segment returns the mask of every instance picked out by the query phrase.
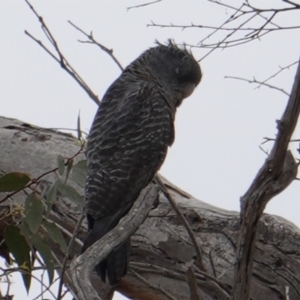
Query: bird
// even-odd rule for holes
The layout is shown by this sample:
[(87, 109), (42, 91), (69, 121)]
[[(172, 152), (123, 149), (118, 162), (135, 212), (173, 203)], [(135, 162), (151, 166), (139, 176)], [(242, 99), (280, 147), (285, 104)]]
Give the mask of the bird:
[[(85, 189), (85, 206), (89, 233), (83, 247), (82, 252), (113, 229), (123, 217), (127, 214), (142, 190), (151, 182), (165, 160), (168, 149), (174, 142), (174, 123), (176, 110), (185, 98), (191, 95), (201, 80), (202, 74), (200, 66), (189, 50), (184, 46), (179, 48), (173, 40), (169, 40), (164, 44), (157, 42), (155, 46), (148, 49), (124, 69), (120, 76), (110, 85), (103, 97), (97, 111), (88, 137), (86, 153), (88, 168)], [(115, 286), (127, 274), (130, 246), (130, 239), (116, 248), (102, 261), (94, 268), (104, 283), (108, 281), (111, 286)]]

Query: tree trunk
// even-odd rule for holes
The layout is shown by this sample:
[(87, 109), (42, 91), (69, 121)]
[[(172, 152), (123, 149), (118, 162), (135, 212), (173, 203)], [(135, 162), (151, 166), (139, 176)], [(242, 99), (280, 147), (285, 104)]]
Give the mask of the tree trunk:
[[(153, 209), (144, 223), (132, 238), (132, 242), (129, 273), (115, 289), (131, 299), (149, 300), (159, 299), (196, 299), (191, 287), (187, 282), (188, 271), (196, 257), (196, 251), (181, 220), (161, 192), (158, 206)], [(193, 266), (199, 294), (198, 299), (228, 299), (233, 282), (236, 249), (240, 226), (238, 213), (214, 207), (195, 198), (163, 179), (169, 192), (186, 218), (195, 235), (200, 246), (206, 273)], [(265, 214), (259, 222), (251, 287), (251, 300), (266, 300), (285, 299), (296, 300), (300, 299), (300, 230), (290, 222), (279, 217)], [(24, 172), (35, 178), (56, 167), (56, 158), (59, 154), (67, 158), (75, 154), (80, 148), (78, 141), (71, 135), (37, 127), (12, 119), (0, 117), (0, 175), (14, 171)], [(66, 198), (58, 196), (49, 217), (67, 231), (73, 232), (82, 209)], [(7, 213), (11, 206), (11, 199), (1, 203), (0, 232), (1, 236), (8, 223), (17, 221)], [(103, 300), (111, 299), (112, 293), (109, 287), (101, 283), (100, 279), (93, 273), (92, 281)], [(42, 189), (50, 187), (56, 175), (52, 173), (44, 177), (40, 185)], [(14, 203), (24, 204), (25, 192), (20, 192), (12, 197)], [(81, 252), (79, 243), (75, 243), (69, 256), (70, 260)], [(86, 236), (86, 225), (85, 220), (77, 236), (82, 242)], [(63, 262), (64, 256), (54, 243), (52, 249), (59, 260)], [(71, 290), (73, 290), (72, 281), (65, 275), (65, 281)], [(79, 155), (76, 159), (81, 160), (85, 156)], [(0, 194), (0, 199), (4, 198), (5, 194)]]

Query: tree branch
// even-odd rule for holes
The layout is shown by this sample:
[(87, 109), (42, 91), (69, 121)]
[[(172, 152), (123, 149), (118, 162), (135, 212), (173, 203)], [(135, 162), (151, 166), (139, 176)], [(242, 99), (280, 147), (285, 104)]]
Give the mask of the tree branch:
[(237, 259), (235, 275), (235, 280), (233, 290), (233, 299), (237, 300), (244, 299), (249, 299), (251, 278), (252, 276), (254, 252), (258, 223), (266, 205), (274, 196), (280, 193), (296, 178), (298, 166), (291, 152), (287, 151), (290, 140), (298, 120), (300, 109), (300, 63), (298, 66), (291, 94), (286, 108), (280, 121), (277, 120), (278, 134), (269, 156), (259, 171), (256, 177), (247, 192), (241, 199), (241, 227), (237, 252)]
[(139, 227), (144, 222), (156, 199), (158, 194), (158, 186), (154, 185), (150, 185), (143, 189), (128, 215), (125, 216), (114, 229), (107, 234), (100, 240), (95, 243), (82, 254), (72, 262), (70, 267), (74, 284), (77, 290), (80, 299), (92, 300), (93, 299), (102, 300), (91, 284), (89, 276), (92, 271), (97, 264), (108, 256), (112, 250), (129, 238)]
[(113, 51), (113, 49), (110, 49), (96, 41), (94, 37), (93, 38), (93, 33), (88, 34), (80, 28), (70, 21), (68, 21), (70, 25), (71, 25), (77, 30), (87, 37), (90, 40), (88, 41), (80, 41), (79, 39), (79, 42), (84, 43), (88, 43), (96, 45), (103, 51), (109, 55), (117, 65), (122, 72), (124, 69), (118, 59), (114, 56)]
[(47, 52), (54, 60), (60, 64), (61, 68), (65, 70), (79, 85), (89, 96), (98, 106), (100, 102), (97, 95), (94, 93), (88, 85), (71, 65), (67, 60), (59, 48), (57, 43), (48, 27), (41, 16), (37, 13), (33, 6), (32, 6), (28, 0), (24, 0), (28, 5), (37, 18), (40, 23), (43, 30), (47, 38), (51, 44), (54, 48), (58, 56), (57, 58), (42, 42), (33, 36), (27, 31), (25, 29), (25, 34), (29, 36), (33, 40)]
[(197, 257), (197, 265), (202, 271), (206, 271), (206, 269), (203, 263), (203, 260), (201, 251), (196, 238), (186, 219), (180, 210), (177, 206), (175, 201), (173, 199), (168, 191), (164, 185), (158, 174), (157, 176), (156, 174), (155, 179), (156, 181), (159, 185), (163, 193), (167, 199), (170, 203), (174, 210), (181, 220), (183, 225), (186, 229), (190, 237), (195, 248), (195, 250)]

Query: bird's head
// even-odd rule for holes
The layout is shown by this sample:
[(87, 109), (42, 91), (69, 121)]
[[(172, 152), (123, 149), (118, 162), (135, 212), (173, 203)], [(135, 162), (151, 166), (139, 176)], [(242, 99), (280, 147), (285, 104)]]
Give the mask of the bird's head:
[(179, 48), (173, 41), (169, 40), (169, 44), (165, 45), (158, 43), (158, 46), (149, 49), (142, 55), (147, 66), (153, 75), (158, 79), (160, 84), (172, 95), (171, 99), (176, 107), (180, 105), (183, 99), (191, 95), (195, 88), (200, 82), (202, 75), (199, 63), (195, 59), (190, 51), (185, 48)]

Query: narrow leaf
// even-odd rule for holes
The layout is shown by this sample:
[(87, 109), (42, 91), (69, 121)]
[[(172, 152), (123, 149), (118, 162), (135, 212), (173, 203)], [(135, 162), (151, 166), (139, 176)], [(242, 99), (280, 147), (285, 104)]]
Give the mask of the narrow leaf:
[(76, 183), (78, 185), (83, 188), (85, 187), (86, 178), (87, 174), (87, 160), (81, 160), (73, 166), (72, 171), (70, 177), (70, 179)]
[(65, 180), (65, 182), (63, 183), (67, 183), (71, 170), (73, 166), (74, 161), (75, 160), (71, 159), (68, 164), (67, 166), (67, 170)]
[(82, 136), (81, 131), (81, 124), (80, 115), (80, 111), (79, 111), (77, 119), (77, 134), (78, 140), (80, 140)]
[(43, 206), (42, 202), (36, 193), (31, 193), (27, 198), (25, 202), (25, 221), (28, 225), (32, 233), (36, 233), (42, 220), (43, 214)]
[(0, 178), (0, 192), (9, 192), (17, 190), (24, 188), (29, 181), (30, 181), (30, 177), (27, 174), (19, 172), (13, 172), (5, 175)]
[(83, 206), (84, 202), (83, 199), (85, 198), (77, 192), (73, 187), (66, 184), (64, 184), (59, 181), (58, 182), (57, 187), (59, 191), (62, 195), (66, 197), (71, 201), (78, 205)]
[(48, 233), (50, 238), (56, 243), (58, 243), (61, 249), (65, 254), (67, 250), (67, 245), (65, 241), (62, 233), (60, 229), (53, 223), (51, 223), (47, 221), (43, 221), (43, 225), (46, 229)]
[(9, 225), (6, 229), (4, 233), (4, 238), (5, 242), (13, 256), (16, 262), (20, 268), (24, 269), (29, 273), (22, 273), (22, 276), (27, 292), (29, 291), (31, 280), (31, 269), (30, 252), (30, 248), (27, 243), (25, 237), (20, 233), (20, 229), (18, 227), (11, 225)]
[(58, 170), (60, 175), (63, 175), (65, 168), (64, 159), (65, 158), (60, 155), (58, 155), (57, 158), (57, 162)]
[(50, 211), (52, 206), (56, 200), (57, 192), (57, 181), (54, 181), (49, 190), (46, 197), (46, 202), (48, 209), (48, 211)]
[(22, 231), (27, 238), (28, 236), (28, 238), (32, 244), (34, 246), (41, 257), (46, 266), (49, 279), (49, 283), (52, 284), (54, 275), (54, 261), (50, 247), (46, 241), (37, 233), (33, 234), (30, 230), (28, 226), (24, 221), (22, 224)]

